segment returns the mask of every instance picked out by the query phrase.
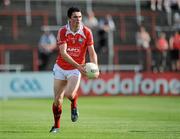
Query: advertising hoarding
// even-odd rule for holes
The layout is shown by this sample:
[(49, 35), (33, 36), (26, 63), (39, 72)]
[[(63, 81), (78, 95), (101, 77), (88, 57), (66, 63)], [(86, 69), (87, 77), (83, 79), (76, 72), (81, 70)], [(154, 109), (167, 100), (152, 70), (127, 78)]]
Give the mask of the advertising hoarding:
[[(180, 74), (176, 73), (145, 73), (123, 72), (112, 72), (108, 73), (101, 73), (100, 77), (96, 79), (90, 80), (85, 77), (82, 77), (80, 86), (78, 91), (79, 95), (84, 96), (112, 96), (117, 95), (115, 96), (122, 95), (140, 95), (171, 96), (180, 96)], [(43, 97), (53, 97), (53, 76), (52, 72), (23, 72), (21, 73), (0, 73), (0, 98), (5, 98), (14, 97), (18, 98), (23, 97), (36, 97), (34, 98)]]

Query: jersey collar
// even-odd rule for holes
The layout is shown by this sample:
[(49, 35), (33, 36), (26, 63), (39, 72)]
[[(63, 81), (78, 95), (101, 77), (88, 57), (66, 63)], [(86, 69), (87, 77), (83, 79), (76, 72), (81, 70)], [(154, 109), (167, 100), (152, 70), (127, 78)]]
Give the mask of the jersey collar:
[(75, 32), (71, 31), (70, 26), (68, 21), (68, 25), (67, 23), (66, 28), (67, 30), (66, 35), (69, 34), (73, 34), (74, 35), (79, 34), (83, 36), (85, 38), (86, 38), (84, 33), (83, 30), (83, 24), (82, 22), (78, 31), (74, 33)]

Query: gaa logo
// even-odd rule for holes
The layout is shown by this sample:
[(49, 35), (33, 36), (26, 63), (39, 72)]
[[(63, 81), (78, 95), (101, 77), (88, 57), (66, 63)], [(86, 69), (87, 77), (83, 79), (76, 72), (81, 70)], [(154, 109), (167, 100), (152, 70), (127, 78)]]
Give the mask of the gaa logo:
[(42, 88), (39, 82), (37, 82), (39, 81), (33, 78), (32, 79), (28, 78), (29, 79), (25, 78), (24, 79), (20, 78), (14, 78), (10, 83), (10, 87), (13, 92), (37, 92), (42, 91)]

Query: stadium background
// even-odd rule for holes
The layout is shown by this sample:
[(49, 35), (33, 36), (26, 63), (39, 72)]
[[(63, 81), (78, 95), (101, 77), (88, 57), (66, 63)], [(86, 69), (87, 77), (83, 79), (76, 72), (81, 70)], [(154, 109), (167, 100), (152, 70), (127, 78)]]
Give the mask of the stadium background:
[[(3, 71), (13, 71), (8, 73), (15, 74), (16, 71), (35, 73), (39, 71), (38, 62), (38, 52), (37, 50), (40, 37), (44, 29), (48, 28), (56, 35), (60, 26), (66, 24), (67, 22), (66, 12), (68, 7), (73, 6), (77, 6), (81, 8), (85, 18), (88, 11), (93, 11), (98, 20), (102, 19), (108, 14), (112, 15), (116, 27), (109, 39), (111, 43), (109, 44), (108, 48), (98, 54), (101, 76), (95, 85), (91, 84), (92, 88), (88, 90), (92, 92), (87, 94), (93, 94), (92, 89), (93, 86), (99, 87), (99, 91), (103, 90), (103, 82), (107, 82), (110, 80), (117, 82), (113, 78), (115, 74), (123, 77), (124, 85), (123, 87), (120, 80), (118, 88), (124, 88), (125, 88), (125, 92), (132, 92), (130, 94), (142, 94), (142, 86), (148, 90), (144, 94), (157, 95), (155, 94), (166, 95), (179, 95), (179, 71), (175, 72), (170, 68), (170, 59), (169, 59), (163, 74), (155, 71), (157, 65), (156, 64), (158, 53), (155, 44), (160, 31), (167, 33), (167, 40), (171, 36), (174, 30), (173, 25), (174, 25), (173, 14), (177, 12), (179, 9), (172, 7), (171, 19), (168, 18), (169, 14), (164, 9), (161, 11), (152, 11), (150, 7), (150, 1), (142, 0), (144, 1), (124, 0), (121, 1), (117, 0), (109, 1), (105, 0), (101, 1), (81, 0), (72, 1), (74, 0), (61, 1), (57, 0), (48, 1), (50, 0), (25, 0), (27, 1), (19, 0), (6, 0), (3, 2), (10, 1), (9, 5), (1, 2), (0, 22), (1, 31), (0, 29), (0, 67), (3, 77)], [(142, 48), (143, 53), (140, 58), (142, 61), (141, 65), (139, 62), (139, 49), (136, 44), (136, 35), (139, 25), (144, 25), (151, 37), (150, 47), (147, 52)], [(41, 87), (45, 86), (39, 78), (40, 74), (35, 75), (36, 79), (30, 77), (26, 84), (26, 76), (20, 76), (21, 78), (17, 86), (30, 86), (29, 84), (37, 86), (34, 80), (37, 80), (38, 84), (42, 84)], [(129, 86), (133, 83), (127, 79), (134, 80), (138, 75), (138, 73), (141, 74), (140, 89), (138, 93), (134, 86), (132, 90)], [(58, 51), (56, 51), (51, 57), (46, 70), (47, 74), (50, 74)], [(9, 78), (8, 83), (3, 85), (4, 90), (10, 89), (9, 93), (13, 93), (12, 88), (8, 86), (15, 79)], [(95, 43), (95, 47), (99, 47), (97, 43), (99, 37), (96, 28), (93, 32)], [(111, 83), (111, 90), (122, 90), (120, 89), (116, 89), (117, 83)], [(127, 94), (120, 91), (113, 94)], [(7, 78), (6, 76), (4, 80), (2, 76), (1, 81), (5, 82)], [(32, 87), (28, 87), (30, 91), (28, 92), (33, 92)], [(162, 83), (156, 84), (156, 82), (161, 81), (162, 78)], [(107, 94), (106, 90), (101, 94)], [(111, 72), (114, 72), (114, 74), (107, 75)], [(123, 72), (130, 72), (130, 74), (126, 74)], [(51, 93), (50, 88), (47, 92)], [(23, 91), (22, 87), (18, 89)], [(44, 84), (52, 84), (50, 82)], [(145, 81), (143, 85), (142, 81)], [(157, 87), (159, 84), (159, 90)], [(81, 90), (86, 90), (82, 88)]]
[[(90, 4), (84, 0), (78, 0), (74, 1), (68, 0), (67, 1), (43, 0), (38, 1), (34, 0), (30, 1), (17, 0), (10, 0), (11, 2), (9, 6), (4, 6), (2, 2), (1, 7), (1, 11), (0, 15), (1, 25), (0, 41), (1, 47), (0, 54), (1, 52), (0, 63), (3, 64), (20, 64), (24, 66), (23, 71), (37, 70), (37, 66), (35, 61), (32, 60), (36, 58), (35, 50), (33, 50), (37, 48), (38, 42), (42, 32), (42, 27), (48, 26), (56, 36), (59, 26), (63, 25), (67, 22), (66, 13), (67, 7), (72, 6), (78, 6), (83, 9), (84, 17), (89, 9), (93, 10), (98, 20), (102, 18), (107, 14), (111, 14), (115, 23), (116, 27), (116, 31), (113, 32), (114, 36), (113, 42), (114, 50), (114, 56), (112, 64), (138, 64), (137, 53), (136, 41), (135, 37), (138, 27), (140, 21), (147, 29), (151, 36), (152, 40), (151, 39), (152, 57), (145, 53), (142, 57), (142, 59), (145, 59), (143, 64), (145, 70), (152, 70), (153, 62), (156, 58), (156, 54), (153, 50), (155, 47), (155, 41), (160, 30), (167, 32), (167, 38), (172, 34), (172, 30), (171, 25), (173, 25), (173, 21), (167, 20), (167, 13), (164, 11), (152, 11), (150, 8), (150, 2), (145, 0), (146, 1), (139, 1), (137, 2), (133, 0), (123, 1), (114, 0), (110, 2), (106, 0), (100, 1), (92, 1)], [(100, 58), (100, 64), (108, 64), (107, 57), (102, 57), (108, 55), (107, 51), (107, 54), (103, 54)], [(12, 50), (8, 59), (7, 60), (8, 54), (4, 54), (6, 50)], [(95, 30), (94, 33), (95, 43), (98, 37)], [(51, 69), (53, 61), (49, 65)], [(16, 48), (19, 51), (15, 51)]]
[[(89, 10), (94, 10), (96, 18), (100, 19), (108, 13), (112, 15), (114, 21), (117, 29), (113, 32), (113, 58), (109, 60), (109, 50), (98, 55), (100, 67), (101, 75), (97, 80), (88, 80), (83, 77), (79, 91), (80, 95), (88, 97), (80, 97), (80, 103), (82, 114), (82, 121), (78, 123), (79, 128), (73, 127), (69, 121), (69, 117), (68, 104), (65, 102), (64, 127), (61, 138), (99, 138), (115, 138), (159, 138), (175, 139), (179, 138), (180, 104), (179, 106), (180, 84), (180, 76), (179, 71), (173, 72), (170, 68), (161, 73), (154, 71), (154, 65), (157, 55), (155, 45), (155, 41), (160, 31), (165, 31), (168, 38), (172, 34), (173, 20), (168, 18), (166, 11), (152, 11), (150, 8), (150, 1), (146, 0), (139, 1), (131, 0), (86, 0), (15, 0), (10, 0), (10, 5), (5, 5), (1, 0), (0, 11), (0, 117), (0, 135), (4, 138), (28, 138), (27, 133), (30, 138), (54, 138), (46, 133), (51, 123), (51, 108), (52, 88), (52, 84), (53, 78), (51, 70), (55, 60), (57, 53), (53, 55), (48, 67), (47, 71), (39, 71), (37, 58), (38, 60), (37, 46), (44, 27), (49, 27), (56, 36), (58, 27), (67, 23), (66, 12), (68, 7), (73, 6), (77, 6), (81, 8), (84, 14)], [(139, 66), (138, 56), (135, 36), (140, 22), (145, 26), (152, 37), (150, 54), (145, 52), (142, 54), (143, 64)], [(95, 46), (98, 36), (94, 30)], [(69, 133), (69, 128), (73, 128), (74, 132)], [(22, 119), (23, 126), (20, 124), (19, 117)], [(37, 120), (42, 118), (42, 124)], [(95, 109), (96, 113), (89, 113)], [(178, 11), (173, 9), (172, 14)], [(39, 132), (34, 130), (41, 128)], [(75, 131), (77, 136), (73, 137)], [(89, 119), (93, 122), (89, 124)], [(42, 110), (44, 117), (40, 112)], [(10, 115), (14, 116), (13, 120)], [(25, 104), (23, 108), (21, 104)], [(25, 116), (21, 118), (21, 114)], [(88, 128), (88, 131), (83, 130)]]

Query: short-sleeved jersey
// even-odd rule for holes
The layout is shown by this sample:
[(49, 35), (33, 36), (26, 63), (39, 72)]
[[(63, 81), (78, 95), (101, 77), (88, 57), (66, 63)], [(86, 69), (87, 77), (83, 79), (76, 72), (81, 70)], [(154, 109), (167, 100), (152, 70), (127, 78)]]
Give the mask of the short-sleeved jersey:
[[(89, 46), (93, 46), (94, 42), (93, 40), (93, 36), (91, 30), (87, 27), (83, 25), (81, 25), (79, 30), (75, 33), (70, 30), (70, 27), (68, 23), (67, 25), (66, 25), (59, 29), (57, 36), (57, 46), (60, 47), (60, 45), (64, 44), (65, 42), (67, 45), (67, 50), (66, 50), (69, 55), (79, 64), (84, 64), (85, 62), (85, 58), (88, 45)], [(71, 64), (65, 61), (62, 57), (60, 53), (59, 54), (57, 58), (56, 63), (63, 69), (67, 70), (76, 69)]]

